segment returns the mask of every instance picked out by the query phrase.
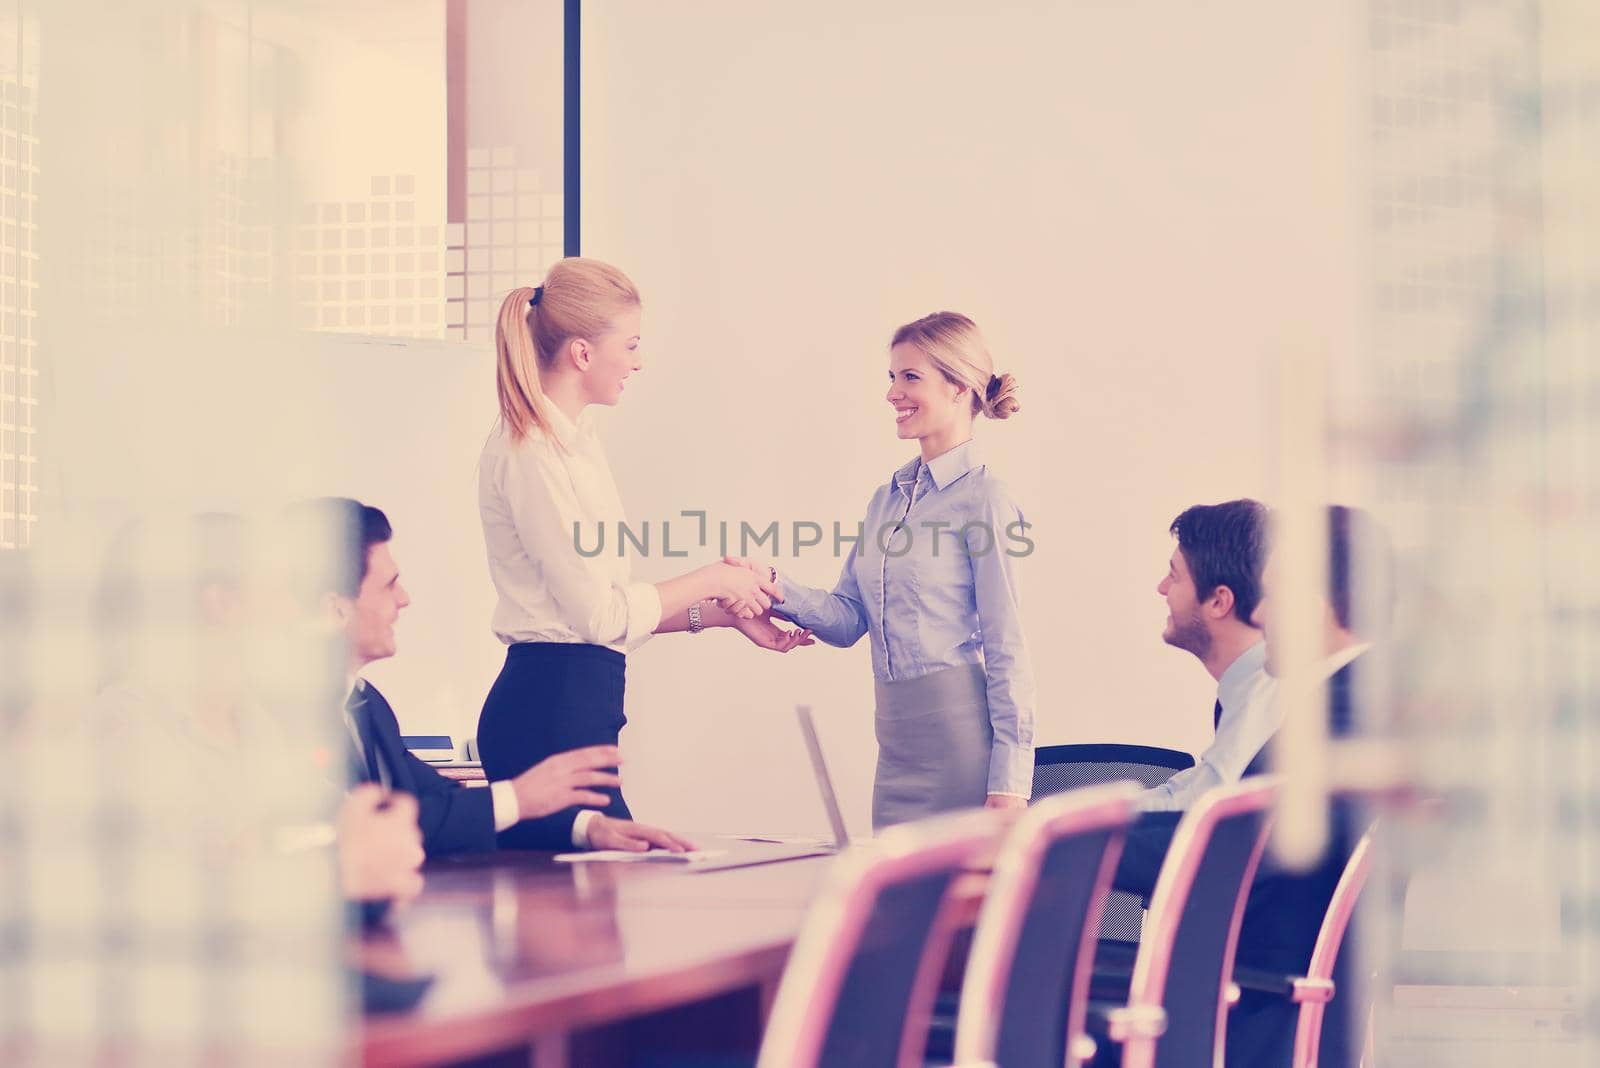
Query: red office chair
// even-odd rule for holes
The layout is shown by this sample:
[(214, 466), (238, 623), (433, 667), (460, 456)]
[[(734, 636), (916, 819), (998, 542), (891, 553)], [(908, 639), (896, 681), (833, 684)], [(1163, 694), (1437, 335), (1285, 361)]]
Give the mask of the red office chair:
[(1236, 969), (1234, 979), (1241, 987), (1282, 996), (1299, 1006), (1292, 1068), (1316, 1068), (1326, 1006), (1337, 994), (1333, 974), (1351, 918), (1368, 878), (1373, 862), (1374, 839), (1377, 829), (1375, 824), (1359, 841), (1347, 861), (1324, 916), (1305, 974), (1301, 976), (1275, 974), (1254, 969)]
[(1268, 811), (1278, 790), (1274, 778), (1256, 777), (1236, 786), (1215, 788), (1197, 801), (1179, 822), (1157, 878), (1123, 1005), (1091, 1003), (1090, 1030), (1096, 1040), (1121, 1044), (1121, 1068), (1209, 1068), (1221, 1065), (1227, 1011), (1239, 994), (1231, 979), (1234, 954), (1248, 893), (1271, 825)]
[(1093, 1049), (1083, 1032), (1089, 985), (1101, 919), (1140, 785), (1131, 781), (1077, 790), (1038, 800), (1014, 826), (999, 854), (977, 924), (961, 994), (954, 1049), (956, 1064), (1061, 1065), (1076, 1068)]
[(805, 921), (781, 981), (759, 1054), (758, 1068), (883, 1068), (921, 1064), (931, 1008), (952, 932), (947, 893), (953, 881), (993, 847), (1005, 827), (997, 812), (970, 811), (893, 827), (870, 844), (852, 848), (836, 859), (828, 880)]

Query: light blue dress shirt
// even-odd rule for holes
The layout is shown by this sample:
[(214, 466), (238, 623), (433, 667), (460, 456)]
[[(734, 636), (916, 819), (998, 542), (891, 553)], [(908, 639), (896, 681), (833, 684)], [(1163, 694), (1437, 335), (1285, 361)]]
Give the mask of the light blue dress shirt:
[(1165, 783), (1145, 791), (1138, 799), (1138, 808), (1147, 811), (1185, 810), (1200, 796), (1216, 786), (1237, 783), (1278, 728), (1282, 714), (1274, 699), (1276, 684), (1265, 672), (1265, 642), (1258, 642), (1239, 655), (1218, 680), (1217, 701), (1223, 706), (1213, 741), (1192, 767), (1178, 772)]
[(1033, 770), (1034, 680), (1021, 626), (1015, 561), (1033, 551), (1024, 521), (1007, 488), (979, 462), (971, 440), (925, 464), (919, 456), (901, 468), (872, 496), (862, 528), (832, 592), (801, 586), (783, 577), (783, 601), (772, 612), (808, 629), (827, 644), (845, 648), (869, 634), (875, 678), (892, 683), (959, 666), (982, 665), (993, 737), (987, 792), (1030, 796)]

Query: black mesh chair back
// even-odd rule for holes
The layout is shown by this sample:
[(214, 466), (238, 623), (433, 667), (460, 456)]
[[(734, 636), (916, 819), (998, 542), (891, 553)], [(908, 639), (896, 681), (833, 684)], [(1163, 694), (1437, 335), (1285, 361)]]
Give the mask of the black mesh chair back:
[(897, 1063), (924, 948), (955, 872), (945, 871), (885, 889), (873, 907), (846, 975), (824, 1038), (819, 1064), (849, 1066), (893, 1065)]
[(813, 905), (786, 968), (763, 1040), (759, 1068), (879, 1068), (920, 1062), (937, 984), (955, 924), (946, 911), (950, 885), (991, 848), (1003, 828), (992, 812), (969, 812), (900, 825), (884, 833), (870, 846), (847, 851), (836, 860), (828, 882)]
[(1195, 766), (1194, 756), (1186, 752), (1152, 746), (1117, 744), (1073, 744), (1038, 747), (1035, 751), (1033, 795), (1038, 797), (1094, 785), (1126, 780), (1134, 781), (1147, 788), (1160, 785), (1178, 771)]
[(1157, 1045), (1156, 1067), (1210, 1066), (1220, 1023), (1218, 1007), (1225, 999), (1225, 987), (1231, 982), (1233, 947), (1237, 934), (1235, 912), (1242, 909), (1241, 887), (1253, 873), (1264, 836), (1264, 814), (1247, 812), (1225, 818), (1216, 826), (1189, 893), (1173, 945), (1162, 1001), (1167, 1013), (1167, 1029)]
[[(1189, 753), (1157, 747), (1119, 744), (1072, 744), (1036, 748), (1032, 795), (1036, 798), (1076, 789), (1119, 781), (1131, 780), (1146, 788), (1160, 785), (1176, 772), (1194, 766), (1195, 760)], [(1139, 897), (1114, 890), (1106, 904), (1099, 934), (1100, 938), (1133, 943), (1139, 941), (1143, 912)]]
[(1223, 1064), (1223, 1022), (1236, 989), (1232, 977), (1235, 950), (1247, 896), (1264, 847), (1278, 785), (1273, 777), (1254, 777), (1236, 785), (1209, 790), (1185, 812), (1177, 824), (1152, 891), (1149, 916), (1129, 980), (1125, 1006), (1095, 1005), (1090, 1022), (1098, 1041), (1119, 1043), (1122, 1068), (1215, 1068)]
[(963, 988), (955, 1048), (956, 1064), (1061, 1065), (1078, 1063), (1069, 1053), (1083, 1044), (1085, 1010), (1098, 926), (1139, 789), (1135, 783), (1127, 782), (1086, 789), (1036, 802), (1016, 825), (998, 857), (975, 937)]

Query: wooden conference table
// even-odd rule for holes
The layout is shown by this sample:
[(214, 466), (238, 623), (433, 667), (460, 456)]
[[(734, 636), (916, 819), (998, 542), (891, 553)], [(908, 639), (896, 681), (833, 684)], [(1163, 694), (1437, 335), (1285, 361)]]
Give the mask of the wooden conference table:
[[(625, 1064), (645, 1051), (754, 1052), (780, 975), (807, 909), (829, 870), (832, 858), (818, 857), (696, 875), (664, 863), (558, 864), (548, 854), (507, 852), (428, 865), (424, 893), (383, 930), (363, 938), (358, 952), (367, 970), (398, 977), (430, 973), (434, 979), (417, 1007), (408, 1013), (367, 1017), (359, 1039), (358, 1059), (369, 1065), (437, 1065), (469, 1058), (535, 1066)], [(977, 873), (959, 885), (967, 922), (975, 915), (985, 877)]]

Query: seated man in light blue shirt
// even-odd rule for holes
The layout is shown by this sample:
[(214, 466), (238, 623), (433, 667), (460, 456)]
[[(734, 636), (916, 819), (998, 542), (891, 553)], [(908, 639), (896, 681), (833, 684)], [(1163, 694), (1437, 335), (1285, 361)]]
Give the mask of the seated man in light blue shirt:
[(1212, 710), (1215, 738), (1193, 767), (1176, 773), (1165, 783), (1144, 792), (1138, 804), (1145, 811), (1182, 810), (1214, 786), (1237, 782), (1279, 726), (1272, 694), (1274, 684), (1265, 671), (1266, 654), (1261, 632), (1250, 620), (1261, 596), (1261, 577), (1265, 554), (1267, 511), (1258, 501), (1243, 499), (1212, 505), (1195, 505), (1178, 516), (1169, 527), (1178, 543), (1170, 559), (1169, 570), (1157, 588), (1170, 607), (1163, 638), (1168, 644), (1192, 653), (1218, 683), (1217, 700)]

